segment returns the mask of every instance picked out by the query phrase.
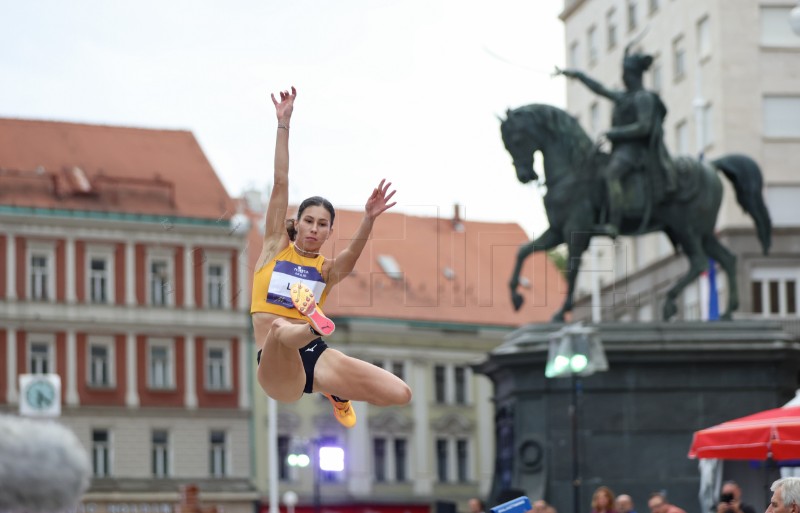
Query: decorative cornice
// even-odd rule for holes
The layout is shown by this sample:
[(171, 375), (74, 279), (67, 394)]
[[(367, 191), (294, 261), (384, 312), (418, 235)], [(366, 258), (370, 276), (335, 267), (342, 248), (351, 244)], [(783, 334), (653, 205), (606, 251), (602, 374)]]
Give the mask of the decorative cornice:
[(448, 435), (461, 435), (472, 432), (474, 429), (474, 423), (462, 415), (457, 413), (449, 413), (431, 421), (431, 427), (433, 432)]
[(369, 419), (369, 428), (372, 432), (389, 435), (407, 434), (411, 433), (413, 426), (413, 421), (406, 416), (396, 411), (385, 411)]

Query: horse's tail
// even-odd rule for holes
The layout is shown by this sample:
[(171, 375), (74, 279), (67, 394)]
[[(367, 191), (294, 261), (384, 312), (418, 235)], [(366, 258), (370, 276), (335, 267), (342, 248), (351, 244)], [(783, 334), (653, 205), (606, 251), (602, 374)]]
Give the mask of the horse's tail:
[(771, 243), (772, 222), (762, 195), (763, 179), (761, 171), (757, 163), (748, 156), (740, 154), (730, 154), (714, 160), (711, 164), (723, 172), (734, 187), (738, 203), (754, 220), (763, 253), (768, 254)]

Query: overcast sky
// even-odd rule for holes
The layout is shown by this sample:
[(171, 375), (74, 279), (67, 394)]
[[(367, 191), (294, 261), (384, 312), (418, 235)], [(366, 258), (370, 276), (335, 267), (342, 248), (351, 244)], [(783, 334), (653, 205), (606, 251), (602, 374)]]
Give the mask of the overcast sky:
[(264, 190), (271, 179), (276, 121), (269, 94), (296, 85), (298, 93), (291, 131), (290, 201), (297, 202), (310, 195), (323, 194), (340, 207), (361, 207), (375, 184), (385, 176), (396, 184), (398, 209), (420, 215), (452, 215), (454, 202), (464, 206), (466, 220), (515, 221), (537, 236), (547, 225), (537, 187), (518, 183), (500, 137), (497, 117), (509, 108), (535, 102), (565, 105), (564, 78), (550, 78), (552, 68), (564, 62), (563, 26), (557, 17), (563, 0), (501, 0), (474, 2), (459, 0), (219, 1), (17, 1), (1, 0), (3, 29), (0, 33), (0, 116), (191, 130), (230, 194), (237, 195), (250, 186)]

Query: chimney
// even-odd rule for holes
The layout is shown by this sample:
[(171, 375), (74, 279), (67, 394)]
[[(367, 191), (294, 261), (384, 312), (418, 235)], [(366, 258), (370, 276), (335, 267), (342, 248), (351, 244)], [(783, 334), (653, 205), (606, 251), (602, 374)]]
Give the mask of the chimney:
[(464, 231), (464, 227), (461, 216), (460, 211), (460, 206), (457, 202), (454, 206), (454, 210), (452, 222), (453, 229), (458, 232)]

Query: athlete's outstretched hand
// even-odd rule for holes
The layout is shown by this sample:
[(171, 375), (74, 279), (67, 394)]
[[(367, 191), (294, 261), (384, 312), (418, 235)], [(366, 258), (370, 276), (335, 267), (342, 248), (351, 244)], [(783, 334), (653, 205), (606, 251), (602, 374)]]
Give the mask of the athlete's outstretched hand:
[(373, 219), (396, 204), (396, 202), (389, 202), (396, 192), (396, 190), (388, 191), (391, 186), (391, 182), (387, 183), (384, 178), (380, 183), (377, 188), (374, 189), (365, 206), (365, 212), (367, 216)]
[(271, 94), (272, 101), (275, 106), (277, 118), (280, 123), (286, 123), (290, 120), (293, 109), (293, 104), (297, 94), (294, 85), (291, 88), (291, 93), (288, 91), (282, 91), (279, 93), (280, 97), (280, 101), (277, 100), (274, 94)]

